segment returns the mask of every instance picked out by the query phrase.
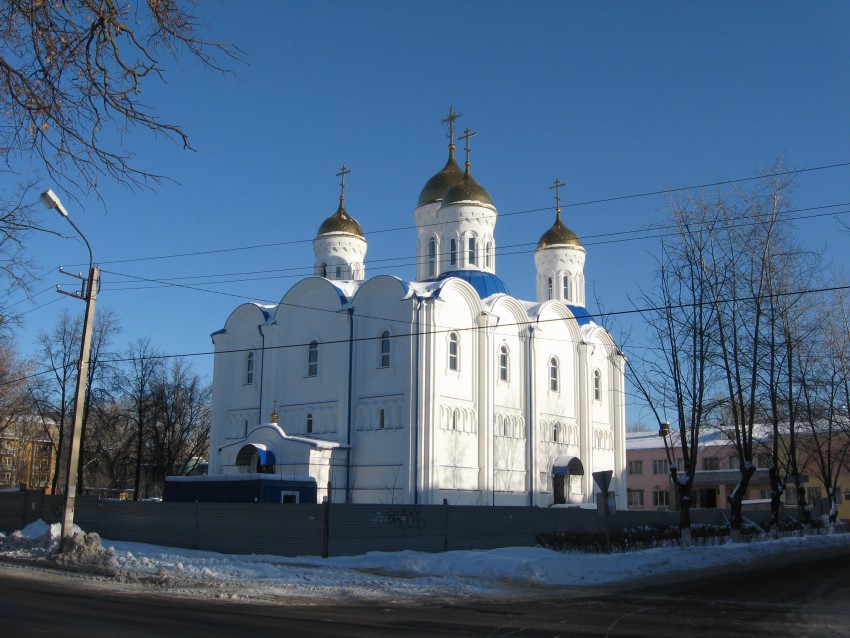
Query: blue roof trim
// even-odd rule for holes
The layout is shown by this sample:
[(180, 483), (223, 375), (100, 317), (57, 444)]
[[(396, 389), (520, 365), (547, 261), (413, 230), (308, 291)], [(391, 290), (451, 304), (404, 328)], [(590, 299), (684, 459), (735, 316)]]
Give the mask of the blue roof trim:
[(584, 307), (566, 304), (574, 316), (578, 324), (581, 326), (587, 325), (591, 323), (596, 323), (594, 318)]
[(462, 279), (468, 283), (474, 288), (481, 299), (483, 299), (495, 294), (504, 294), (509, 295), (507, 288), (503, 281), (495, 275), (491, 273), (475, 270), (456, 270), (442, 273), (438, 277), (426, 280), (433, 282), (441, 281), (453, 277)]
[(338, 293), (340, 299), (341, 305), (345, 306), (348, 302), (348, 298), (344, 292), (338, 287), (329, 280), (327, 280)]

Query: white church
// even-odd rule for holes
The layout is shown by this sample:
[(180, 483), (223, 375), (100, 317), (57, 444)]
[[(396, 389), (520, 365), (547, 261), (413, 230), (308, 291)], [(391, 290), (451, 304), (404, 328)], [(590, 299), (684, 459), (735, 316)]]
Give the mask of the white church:
[(275, 306), (249, 303), (237, 307), (213, 338), (215, 350), (209, 480), (269, 482), (263, 501), (413, 504), (534, 505), (543, 507), (594, 503), (593, 471), (612, 470), (618, 508), (625, 509), (625, 456), (624, 357), (609, 333), (585, 311), (585, 250), (578, 236), (562, 223), (557, 179), (555, 223), (542, 234), (534, 254), (537, 299), (528, 302), (512, 297), (496, 273), (496, 208), (488, 192), (470, 173), (468, 128), (465, 132), (465, 171), (455, 161), (454, 124), (457, 115), (449, 111), (448, 162), (424, 184), (413, 213), (417, 229), (417, 281), (386, 275), (366, 279), (367, 232), (346, 209), (344, 165), (338, 209), (320, 224), (314, 241), (315, 274), (294, 285)]

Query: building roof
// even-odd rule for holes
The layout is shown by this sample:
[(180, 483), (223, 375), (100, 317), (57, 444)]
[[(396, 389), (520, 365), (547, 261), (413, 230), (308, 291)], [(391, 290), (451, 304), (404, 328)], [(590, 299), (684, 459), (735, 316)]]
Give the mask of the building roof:
[(444, 168), (428, 180), (420, 193), (417, 206), (421, 206), (442, 200), (446, 192), (463, 178), (463, 172), (455, 161), (454, 152), (454, 146), (450, 144), (449, 151), (449, 158)]
[(471, 285), (476, 291), (482, 300), (495, 294), (509, 294), (506, 286), (502, 280), (494, 274), (488, 272), (476, 270), (456, 270), (445, 272), (434, 278), (425, 281), (432, 282), (438, 282), (452, 277), (462, 279)]

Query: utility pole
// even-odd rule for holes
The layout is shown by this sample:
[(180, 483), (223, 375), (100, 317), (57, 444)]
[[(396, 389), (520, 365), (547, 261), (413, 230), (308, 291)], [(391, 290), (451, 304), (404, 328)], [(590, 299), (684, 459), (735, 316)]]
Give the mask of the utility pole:
[(91, 248), (87, 239), (71, 219), (58, 198), (50, 189), (41, 195), (41, 202), (48, 208), (56, 209), (72, 226), (84, 241), (89, 252), (90, 262), (88, 277), (68, 273), (59, 268), (62, 273), (81, 280), (82, 284), (79, 294), (61, 290), (57, 284), (58, 292), (86, 302), (86, 306), (81, 343), (75, 401), (66, 465), (67, 470), (64, 509), (62, 523), (62, 544), (71, 537), (73, 530), (80, 450), (87, 383), (90, 360), (90, 351), (94, 322), (95, 307), (99, 284), (100, 270), (94, 266)]

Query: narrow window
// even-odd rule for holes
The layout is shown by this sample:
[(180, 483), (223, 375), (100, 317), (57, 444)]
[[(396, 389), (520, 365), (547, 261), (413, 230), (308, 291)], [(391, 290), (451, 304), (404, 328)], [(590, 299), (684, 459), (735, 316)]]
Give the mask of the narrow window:
[(313, 415), (310, 413), (308, 413), (306, 419), (306, 432), (308, 433), (312, 433), (313, 431)]
[(570, 289), (570, 282), (569, 275), (565, 273), (563, 280), (563, 297), (565, 301), (571, 300)]
[(308, 366), (307, 377), (316, 377), (318, 374), (318, 345), (317, 341), (313, 341), (309, 344), (308, 351)]
[(248, 420), (246, 419), (243, 424), (243, 438), (246, 437), (247, 437), (248, 429)]
[(549, 300), (553, 299), (553, 278), (549, 276), (548, 280), (547, 299), (550, 299)]
[(457, 239), (453, 238), (450, 241), (450, 266), (457, 266)]
[(554, 357), (550, 359), (550, 390), (556, 393), (559, 389), (559, 376), (558, 361)]
[(380, 409), (379, 418), (379, 425), (380, 429), (384, 429), (385, 427), (385, 409), (381, 408), (383, 409)]
[(554, 427), (553, 425), (553, 438), (552, 440), (557, 443), (558, 441), (559, 443), (558, 429), (556, 424)]
[(485, 264), (488, 269), (492, 268), (492, 243), (491, 241), (487, 243), (485, 253)]
[(452, 414), (452, 430), (457, 430), (458, 428), (458, 413), (456, 409)]
[(428, 274), (431, 278), (436, 275), (436, 238), (429, 238), (428, 247)]
[(601, 373), (598, 369), (594, 371), (593, 387), (594, 399), (598, 401), (601, 400)]
[(245, 385), (250, 385), (254, 383), (254, 367), (255, 355), (253, 351), (247, 353), (246, 362)]
[(341, 281), (342, 277), (342, 266), (337, 264), (336, 269), (336, 279)]
[(468, 238), (468, 263), (471, 265), (476, 265), (476, 239), (473, 235)]
[(448, 357), (449, 369), (455, 371), (459, 369), (458, 365), (459, 343), (458, 333), (452, 332), (449, 337), (449, 348)]
[(499, 379), (507, 383), (508, 379), (509, 354), (507, 345), (502, 345), (500, 349), (499, 362)]
[(383, 331), (381, 335), (380, 344), (380, 368), (386, 368), (390, 367), (390, 335), (388, 331)]

